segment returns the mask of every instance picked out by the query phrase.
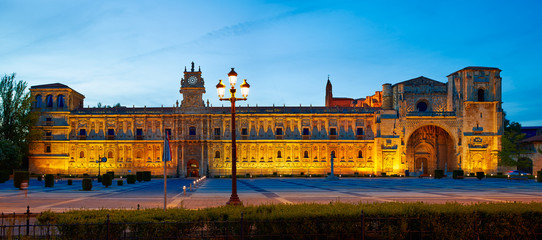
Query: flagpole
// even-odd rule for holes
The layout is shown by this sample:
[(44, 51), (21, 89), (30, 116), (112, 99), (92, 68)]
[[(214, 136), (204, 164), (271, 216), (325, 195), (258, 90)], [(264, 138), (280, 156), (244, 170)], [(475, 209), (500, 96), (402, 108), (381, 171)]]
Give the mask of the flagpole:
[(163, 155), (164, 173), (164, 211), (166, 211), (167, 207), (167, 174), (166, 169), (167, 161), (170, 160), (170, 155), (169, 136), (167, 130), (165, 133), (165, 137), (163, 149)]
[(166, 166), (167, 163), (164, 158), (164, 211), (166, 211), (167, 207), (167, 183)]

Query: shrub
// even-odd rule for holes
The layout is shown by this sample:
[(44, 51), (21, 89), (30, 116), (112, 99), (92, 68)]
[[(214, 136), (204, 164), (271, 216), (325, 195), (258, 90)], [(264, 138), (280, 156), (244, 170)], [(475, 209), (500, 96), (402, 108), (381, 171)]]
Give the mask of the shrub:
[(100, 182), (102, 182), (103, 178), (103, 175), (101, 175), (97, 177), (97, 181)]
[(112, 185), (112, 175), (108, 174), (104, 174), (102, 179), (102, 183), (107, 189), (107, 187)]
[(356, 171), (354, 174), (355, 177), (358, 177), (359, 175), (358, 171), (357, 173)]
[(123, 180), (122, 179), (118, 179), (117, 181), (117, 185), (120, 186), (124, 185), (123, 184)]
[(444, 170), (438, 169), (436, 170), (434, 170), (434, 178), (436, 179), (440, 179), (444, 177)]
[(82, 190), (85, 191), (91, 191), (92, 189), (92, 179), (88, 178), (84, 178), (82, 182)]
[(151, 181), (152, 174), (151, 176), (151, 171), (144, 171), (143, 174), (143, 180), (146, 181)]
[(68, 179), (67, 183), (68, 185), (72, 185), (73, 184), (73, 180), (72, 179)]
[(54, 175), (52, 174), (46, 174), (45, 177), (45, 187), (54, 187)]
[(0, 170), (0, 183), (3, 183), (9, 180), (10, 174), (9, 170)]
[(250, 173), (245, 173), (245, 177), (248, 178), (250, 178)]
[(497, 172), (497, 176), (502, 176), (504, 174), (501, 172)]
[(464, 171), (462, 170), (453, 170), (453, 179), (462, 179), (464, 176)]
[(275, 177), (279, 174), (277, 172), (273, 172), (273, 176)]
[(386, 177), (386, 172), (381, 172), (381, 176), (384, 177)]
[(131, 175), (127, 175), (127, 184), (135, 184), (136, 180), (136, 175), (130, 174)]
[(42, 175), (39, 175), (36, 177), (37, 181), (42, 181)]
[(20, 188), (21, 183), (24, 181), (29, 181), (29, 172), (27, 171), (15, 171), (14, 174), (13, 180), (14, 185), (16, 188)]
[(115, 176), (114, 171), (107, 171), (106, 173), (111, 175), (114, 180)]
[(542, 182), (542, 171), (537, 171), (537, 182)]
[(485, 173), (483, 172), (476, 172), (476, 179), (477, 177), (480, 181), (481, 180), (485, 177)]
[(136, 172), (136, 178), (138, 182), (142, 182), (143, 181), (143, 177), (144, 173), (142, 172), (138, 172), (140, 171)]
[[(62, 239), (103, 239), (108, 229), (110, 239), (121, 239), (128, 228), (131, 235), (143, 239), (154, 239), (158, 236), (165, 239), (176, 239), (182, 236), (198, 237), (197, 232), (205, 232), (211, 236), (215, 235), (226, 236), (240, 236), (240, 227), (243, 226), (244, 233), (253, 234), (257, 236), (288, 236), (292, 239), (319, 239), (319, 235), (327, 239), (362, 239), (360, 230), (365, 229), (367, 239), (538, 239), (542, 203), (486, 203), (462, 205), (457, 203), (437, 204), (409, 203), (397, 203), (348, 204), (341, 203), (329, 204), (265, 205), (208, 208), (197, 210), (188, 210), (179, 208), (163, 210), (159, 209), (131, 210), (76, 210), (63, 213), (43, 212), (37, 218), (40, 225), (59, 224), (58, 230)], [(364, 226), (360, 226), (361, 210), (364, 214)], [(357, 234), (345, 238), (346, 233)], [(108, 214), (110, 225), (105, 224)]]
[(469, 173), (469, 177), (474, 177), (475, 175), (475, 173)]

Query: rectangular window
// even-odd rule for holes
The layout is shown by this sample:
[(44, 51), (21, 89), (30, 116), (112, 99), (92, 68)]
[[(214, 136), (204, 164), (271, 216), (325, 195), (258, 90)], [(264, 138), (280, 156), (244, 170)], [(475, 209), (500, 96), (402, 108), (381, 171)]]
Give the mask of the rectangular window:
[(221, 129), (219, 128), (215, 128), (214, 131), (214, 135), (216, 136), (220, 136), (221, 134)]
[(189, 135), (191, 136), (195, 136), (196, 134), (196, 128), (194, 127), (190, 127), (189, 130)]
[(278, 136), (282, 136), (283, 134), (283, 129), (281, 128), (276, 128), (276, 135)]
[(81, 136), (86, 136), (86, 129), (80, 129), (79, 134)]
[(248, 135), (248, 131), (247, 128), (242, 128), (241, 131), (241, 135), (246, 135), (244, 136)]
[(46, 131), (45, 134), (45, 136), (52, 136), (52, 132), (50, 131)]
[(136, 130), (136, 135), (139, 136), (143, 136), (143, 129), (139, 128), (137, 129)]
[(45, 153), (51, 153), (51, 146), (49, 145), (45, 145)]
[(115, 133), (114, 129), (108, 129), (108, 131), (107, 135), (112, 136), (116, 135), (115, 134)]
[(309, 128), (303, 128), (302, 135), (310, 135), (310, 133)]
[(165, 128), (165, 133), (167, 133), (168, 137), (169, 135), (171, 139), (171, 129), (167, 128), (166, 130)]
[(359, 127), (361, 128), (357, 128), (356, 135), (364, 135), (363, 128)]
[(330, 128), (330, 134), (328, 135), (332, 135), (336, 136), (337, 135), (337, 131), (336, 128)]

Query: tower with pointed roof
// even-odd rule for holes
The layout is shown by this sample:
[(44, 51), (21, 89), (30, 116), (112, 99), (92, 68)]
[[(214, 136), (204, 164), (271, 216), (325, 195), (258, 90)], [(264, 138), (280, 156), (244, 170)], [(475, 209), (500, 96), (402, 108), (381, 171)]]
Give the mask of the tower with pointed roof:
[(181, 103), (181, 108), (201, 108), (205, 106), (202, 96), (205, 92), (204, 80), (201, 75), (202, 75), (201, 68), (198, 67), (198, 71), (195, 71), (194, 62), (192, 62), (190, 71), (187, 71), (185, 66), (184, 76), (181, 80), (180, 92), (183, 96), (183, 99)]

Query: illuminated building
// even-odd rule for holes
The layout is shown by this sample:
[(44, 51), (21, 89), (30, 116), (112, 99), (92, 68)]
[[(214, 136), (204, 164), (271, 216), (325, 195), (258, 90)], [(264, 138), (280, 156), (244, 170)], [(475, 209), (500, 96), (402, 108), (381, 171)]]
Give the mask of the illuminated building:
[[(460, 168), (468, 172), (483, 171), (487, 173), (497, 172), (498, 151), (503, 130), (500, 69), (479, 67), (468, 67), (448, 75), (448, 84), (422, 77), (394, 84), (386, 84), (372, 96), (360, 99), (334, 98), (329, 78), (326, 87), (326, 106), (314, 107), (237, 107), (238, 174), (324, 174), (330, 171), (330, 154), (335, 151), (335, 173), (340, 174), (404, 174), (406, 170), (431, 174), (435, 169), (452, 170)], [(102, 172), (109, 171), (124, 173), (148, 170), (160, 175), (163, 170), (161, 158), (164, 132), (171, 132), (172, 161), (168, 163), (168, 174), (181, 176), (209, 174), (210, 176), (228, 175), (231, 170), (230, 108), (205, 105), (202, 97), (206, 90), (201, 70), (195, 71), (193, 63), (191, 70), (185, 71), (180, 83), (180, 92), (183, 96), (182, 104), (171, 107), (142, 107), (83, 108), (83, 95), (62, 84), (49, 84), (30, 87), (32, 97), (36, 100), (35, 109), (41, 113), (38, 127), (44, 131), (44, 138), (31, 144), (30, 171), (34, 173), (94, 174), (98, 172), (97, 158), (106, 156), (109, 161), (101, 164)]]

